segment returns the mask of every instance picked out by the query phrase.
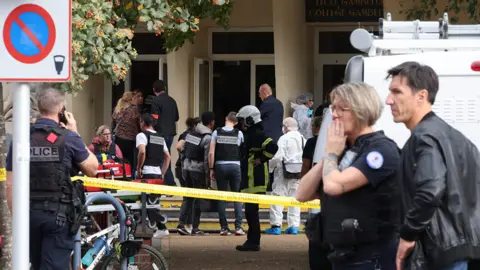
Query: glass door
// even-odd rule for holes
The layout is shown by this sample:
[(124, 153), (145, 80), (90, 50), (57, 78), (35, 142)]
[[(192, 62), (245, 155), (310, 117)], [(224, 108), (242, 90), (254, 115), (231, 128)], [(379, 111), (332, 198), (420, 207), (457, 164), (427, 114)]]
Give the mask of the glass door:
[(211, 89), (212, 81), (212, 64), (210, 60), (204, 59), (195, 58), (195, 82), (194, 80), (195, 88), (195, 116), (198, 116), (202, 113), (206, 111), (212, 110), (212, 87)]
[(263, 84), (269, 84), (272, 89), (273, 96), (276, 96), (276, 90), (275, 92), (276, 85), (275, 68), (275, 64), (274, 59), (255, 59), (251, 61), (251, 90), (250, 101), (252, 105), (259, 106), (262, 102), (258, 94), (259, 87)]

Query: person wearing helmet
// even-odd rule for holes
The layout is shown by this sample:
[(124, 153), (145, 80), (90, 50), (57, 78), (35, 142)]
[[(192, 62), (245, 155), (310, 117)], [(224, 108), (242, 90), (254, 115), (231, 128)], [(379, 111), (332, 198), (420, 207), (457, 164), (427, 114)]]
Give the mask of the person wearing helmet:
[[(238, 125), (242, 130), (244, 134), (244, 147), (241, 162), (242, 178), (240, 191), (245, 193), (260, 194), (265, 194), (269, 183), (268, 162), (276, 153), (278, 149), (277, 145), (271, 138), (266, 136), (263, 125), (260, 112), (258, 108), (252, 105), (248, 105), (241, 108), (237, 114)], [(260, 246), (261, 230), (259, 216), (259, 204), (245, 203), (245, 214), (248, 225), (247, 241), (243, 245), (239, 245), (235, 248), (239, 251), (260, 251)]]
[(309, 93), (303, 93), (297, 97), (295, 102), (291, 102), (291, 108), (294, 110), (293, 117), (297, 121), (298, 125), (298, 130), (307, 140), (313, 136), (311, 129), (311, 117), (313, 112), (311, 108), (313, 104), (313, 96)]

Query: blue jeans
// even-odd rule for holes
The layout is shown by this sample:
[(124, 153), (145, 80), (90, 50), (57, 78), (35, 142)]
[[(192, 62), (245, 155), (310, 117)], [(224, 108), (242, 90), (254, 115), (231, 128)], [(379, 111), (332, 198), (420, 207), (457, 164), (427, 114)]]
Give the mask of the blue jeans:
[[(240, 165), (234, 164), (215, 164), (215, 176), (218, 190), (223, 191), (227, 191), (229, 185), (232, 192), (240, 192), (241, 172)], [(218, 200), (218, 207), (219, 221), (222, 229), (228, 229), (228, 223), (226, 218), (226, 214), (225, 210), (226, 206), (226, 202)], [(235, 222), (235, 230), (242, 227), (242, 202), (234, 202)]]
[[(164, 180), (166, 185), (171, 186), (176, 186), (171, 168), (171, 161), (168, 167), (167, 172), (163, 172), (164, 174)], [(167, 145), (167, 147), (170, 154), (171, 152), (171, 146), (173, 142), (174, 136), (165, 136), (164, 138)]]
[(468, 268), (468, 261), (458, 261), (451, 265), (442, 269), (443, 270), (467, 270)]

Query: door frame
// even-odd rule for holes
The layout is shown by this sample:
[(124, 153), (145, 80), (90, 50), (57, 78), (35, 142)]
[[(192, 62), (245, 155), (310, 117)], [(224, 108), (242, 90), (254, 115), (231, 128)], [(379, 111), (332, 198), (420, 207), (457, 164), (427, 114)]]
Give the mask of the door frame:
[(315, 85), (314, 100), (322, 100), (322, 104), (323, 102), (324, 91), (323, 86), (323, 67), (326, 65), (346, 65), (351, 58), (358, 54), (318, 54), (319, 58), (315, 72), (315, 76), (314, 80)]
[[(104, 75), (103, 86), (104, 91), (103, 98), (104, 98), (103, 103), (103, 118), (105, 123), (109, 123), (111, 120), (111, 107), (115, 104), (111, 104), (112, 96), (112, 82)], [(137, 57), (130, 60), (133, 61), (154, 61), (159, 60), (159, 78), (163, 79), (163, 63), (167, 63), (167, 59), (166, 55), (160, 54), (162, 55), (137, 55)], [(130, 81), (131, 67), (130, 67), (124, 80), (124, 91), (131, 91), (130, 86)]]
[[(131, 60), (133, 64), (133, 61), (139, 62), (146, 61), (158, 61), (159, 67), (159, 77), (157, 77), (161, 80), (164, 80), (163, 75), (163, 64), (168, 62), (167, 61), (166, 55), (138, 55), (136, 58)], [(131, 67), (130, 67), (127, 73), (127, 75), (125, 79), (125, 90), (123, 91), (132, 91), (131, 86)]]
[(251, 82), (250, 97), (250, 101), (251, 105), (255, 105), (256, 103), (256, 98), (258, 89), (256, 89), (256, 66), (261, 65), (271, 65), (275, 66), (275, 59), (273, 58), (263, 58), (261, 59), (254, 59), (250, 60), (251, 62)]
[(208, 81), (209, 79), (208, 100), (208, 110), (212, 111), (213, 109), (213, 85), (212, 87), (213, 81), (213, 62), (211, 59), (205, 58), (196, 58), (195, 56), (194, 61), (194, 103), (193, 101), (195, 115), (198, 116), (200, 115), (199, 107), (200, 93), (200, 89), (199, 81), (200, 77), (199, 70), (200, 72), (199, 65), (206, 61), (209, 63), (209, 76)]

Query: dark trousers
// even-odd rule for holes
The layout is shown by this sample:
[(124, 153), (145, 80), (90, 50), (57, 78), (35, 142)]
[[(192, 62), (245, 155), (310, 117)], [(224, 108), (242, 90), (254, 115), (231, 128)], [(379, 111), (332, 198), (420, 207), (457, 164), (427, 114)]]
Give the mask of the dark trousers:
[[(188, 197), (186, 201), (186, 212), (191, 213), (186, 221), (187, 224), (192, 224), (193, 229), (198, 229), (200, 224), (201, 209), (200, 208), (200, 200), (193, 198)], [(184, 174), (186, 186), (190, 188), (205, 189), (207, 188), (206, 183), (206, 176), (204, 172), (200, 172), (184, 170)]]
[(115, 142), (119, 147), (122, 152), (123, 156), (134, 169), (135, 167), (135, 153), (134, 155), (135, 149), (135, 140), (129, 140), (121, 138), (117, 136), (115, 139)]
[(49, 211), (37, 210), (32, 210), (30, 213), (30, 260), (33, 270), (62, 270), (69, 269), (70, 255), (74, 247), (74, 236), (69, 232), (70, 228), (70, 224), (67, 222), (64, 226), (60, 227), (56, 224), (57, 214)]
[(245, 203), (245, 214), (247, 221), (248, 225), (247, 242), (249, 244), (256, 245), (260, 245), (261, 231), (259, 215), (259, 205), (257, 204)]
[(309, 251), (308, 249), (309, 260), (310, 270), (330, 270), (332, 269), (332, 265), (330, 261), (328, 259), (329, 249), (324, 246), (321, 244), (310, 241), (309, 242)]
[[(176, 186), (176, 185), (173, 174), (171, 168), (171, 161), (168, 167), (167, 172), (163, 172), (165, 176), (164, 180), (166, 185), (171, 186)], [(170, 154), (171, 152), (171, 147), (173, 142), (174, 136), (165, 136), (164, 138), (167, 145), (167, 147)]]
[(380, 270), (395, 270), (396, 268), (395, 262), (397, 249), (398, 245), (398, 240), (394, 240), (381, 243), (379, 243), (373, 246), (359, 246), (357, 249), (357, 254), (353, 259), (346, 261), (342, 260), (338, 261), (334, 259), (332, 261), (332, 265), (334, 270), (368, 270), (375, 269), (376, 265)]
[[(241, 172), (240, 165), (234, 164), (216, 164), (215, 167), (215, 174), (217, 186), (218, 190), (223, 191), (227, 191), (229, 185), (232, 192), (240, 192)], [(219, 200), (217, 206), (218, 204), (218, 208), (219, 220), (222, 229), (228, 229), (228, 223), (226, 218), (226, 214), (225, 210), (226, 206), (226, 202)], [(234, 202), (235, 222), (235, 230), (242, 227), (242, 202)]]
[[(160, 222), (163, 222), (162, 218), (160, 214), (160, 211), (156, 209), (150, 209), (146, 210), (146, 215), (148, 216), (149, 220), (153, 220), (157, 221), (157, 228), (160, 230), (164, 230), (167, 228), (165, 224)], [(156, 174), (144, 174), (143, 176), (142, 174), (142, 179), (162, 179), (162, 175)], [(145, 203), (145, 210), (146, 208), (146, 201)], [(142, 203), (142, 208), (143, 206), (143, 201)], [(155, 217), (160, 217), (158, 218), (153, 218)], [(159, 200), (161, 199), (160, 197)]]
[[(184, 196), (180, 210), (179, 220), (178, 227), (184, 227), (185, 224), (187, 224), (186, 222), (188, 219), (190, 213), (187, 212), (187, 200), (188, 198)], [(184, 179), (183, 174), (181, 167), (176, 167), (176, 176), (179, 180), (181, 185), (181, 187), (186, 187), (186, 183)]]

